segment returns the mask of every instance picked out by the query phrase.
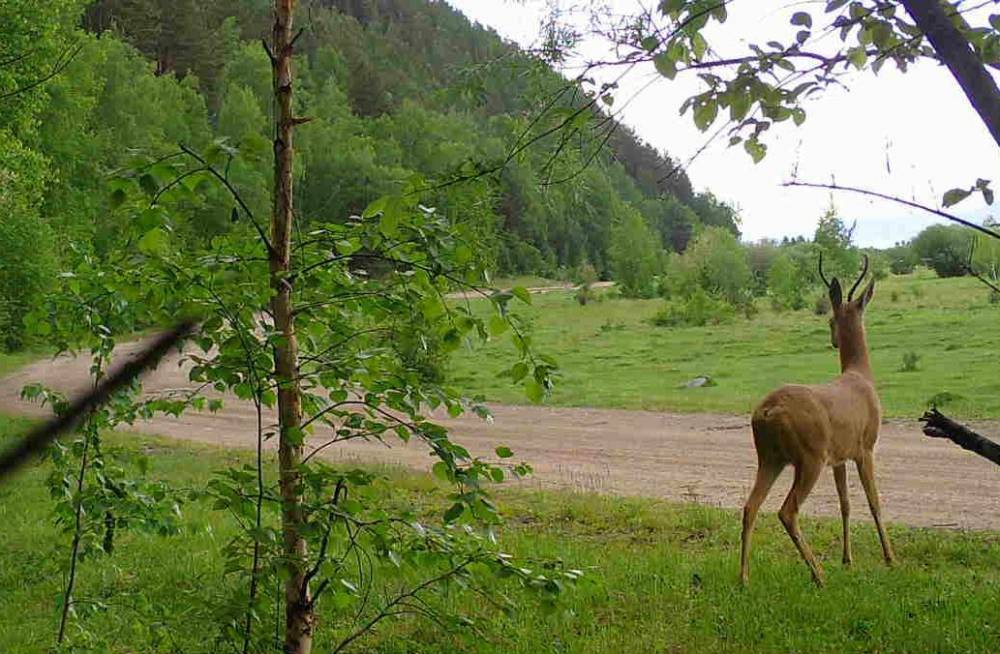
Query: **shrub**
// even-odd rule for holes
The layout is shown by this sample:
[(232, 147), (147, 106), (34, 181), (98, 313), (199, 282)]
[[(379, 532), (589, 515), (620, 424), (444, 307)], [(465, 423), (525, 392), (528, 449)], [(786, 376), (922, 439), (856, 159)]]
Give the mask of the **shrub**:
[(912, 247), (918, 258), (928, 266), (934, 270), (939, 277), (964, 276), (972, 242), (972, 235), (969, 229), (955, 225), (931, 225), (925, 229), (914, 239)]
[(698, 289), (687, 298), (667, 301), (665, 307), (652, 317), (653, 324), (664, 327), (695, 326), (704, 326), (708, 324), (718, 324), (732, 320), (735, 316), (736, 310), (732, 305), (720, 299), (710, 296), (703, 289)]
[(902, 363), (900, 370), (902, 372), (912, 372), (917, 370), (920, 357), (920, 355), (914, 351), (908, 351), (903, 354)]
[(701, 232), (683, 255), (672, 255), (668, 263), (666, 276), (660, 283), (661, 294), (671, 299), (685, 301), (700, 293), (721, 301), (734, 309), (745, 310), (752, 302), (754, 283), (747, 256), (747, 251), (730, 231), (717, 227), (709, 227)]
[(767, 292), (767, 282), (771, 266), (781, 253), (781, 249), (775, 241), (767, 239), (763, 239), (747, 246), (748, 261), (753, 277), (755, 294), (762, 295)]
[(911, 245), (907, 243), (900, 243), (884, 251), (885, 256), (888, 261), (889, 269), (891, 273), (899, 275), (912, 273), (919, 260)]
[(811, 284), (808, 278), (801, 269), (792, 252), (787, 249), (775, 259), (770, 269), (768, 277), (768, 287), (771, 295), (772, 305), (775, 309), (783, 309), (798, 310), (804, 308), (806, 292), (810, 288)]

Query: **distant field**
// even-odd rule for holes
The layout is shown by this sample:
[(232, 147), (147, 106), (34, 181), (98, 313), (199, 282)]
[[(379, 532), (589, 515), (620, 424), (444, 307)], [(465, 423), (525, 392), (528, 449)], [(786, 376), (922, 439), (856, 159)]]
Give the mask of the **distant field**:
[[(588, 581), (567, 595), (561, 611), (548, 615), (522, 600), (510, 616), (488, 608), (483, 599), (454, 586), (443, 602), (477, 613), (481, 638), (471, 639), (411, 618), (388, 624), (350, 651), (378, 653), (573, 654), (707, 652), (919, 652), (985, 654), (1000, 651), (996, 608), (1000, 602), (1000, 550), (995, 533), (890, 528), (901, 564), (893, 570), (881, 565), (876, 535), (862, 509), (854, 523), (855, 567), (845, 570), (839, 563), (839, 520), (803, 519), (803, 529), (826, 567), (828, 586), (817, 591), (774, 515), (763, 515), (756, 530), (752, 586), (746, 591), (737, 586), (739, 516), (733, 511), (644, 500), (508, 489), (499, 498), (508, 522), (498, 533), (505, 550), (523, 558), (559, 558), (586, 571)], [(198, 501), (183, 507), (183, 531), (176, 536), (120, 534), (114, 556), (92, 558), (81, 563), (78, 591), (85, 627), (106, 639), (80, 651), (161, 653), (231, 651), (214, 645), (219, 617), (215, 608), (237, 590), (235, 577), (224, 575), (221, 548), (234, 533), (233, 518)], [(36, 466), (0, 486), (0, 653), (46, 652), (53, 645), (57, 623), (56, 599), (67, 563), (68, 536), (53, 522), (45, 478), (48, 466)], [(251, 452), (180, 444), (150, 437), (116, 434), (107, 436), (105, 450), (150, 457), (153, 474), (184, 488), (201, 488), (215, 468), (251, 461)], [(446, 490), (427, 476), (387, 470), (401, 488), (385, 500), (420, 507), (432, 521), (447, 504)], [(319, 602), (320, 632), (314, 652), (330, 652), (336, 623), (345, 619), (328, 601)], [(0, 416), (0, 444), (28, 423)], [(384, 571), (392, 582), (417, 579), (406, 567)], [(71, 628), (70, 635), (81, 647), (86, 642)], [(271, 615), (264, 615), (264, 629), (271, 628)]]
[[(839, 372), (837, 353), (830, 346), (827, 316), (816, 316), (810, 311), (775, 313), (761, 300), (757, 317), (705, 328), (662, 328), (648, 322), (664, 301), (609, 299), (579, 307), (572, 294), (561, 292), (535, 296), (531, 308), (518, 305), (517, 310), (530, 321), (535, 349), (556, 357), (562, 373), (550, 402), (559, 405), (711, 412), (746, 413), (770, 389), (787, 382), (812, 383), (825, 381)], [(887, 416), (917, 417), (935, 394), (946, 392), (953, 396), (942, 408), (964, 418), (998, 418), (1000, 413), (1000, 306), (989, 303), (986, 288), (971, 278), (939, 279), (926, 270), (911, 276), (894, 276), (879, 283), (866, 320), (874, 369)], [(469, 393), (482, 393), (493, 402), (527, 402), (520, 390), (496, 374), (511, 360), (512, 346), (502, 337), (484, 347), (458, 353), (450, 365), (450, 380)], [(699, 375), (710, 375), (718, 385), (687, 390), (682, 384)], [(901, 372), (903, 356), (910, 351), (920, 356), (916, 371)]]

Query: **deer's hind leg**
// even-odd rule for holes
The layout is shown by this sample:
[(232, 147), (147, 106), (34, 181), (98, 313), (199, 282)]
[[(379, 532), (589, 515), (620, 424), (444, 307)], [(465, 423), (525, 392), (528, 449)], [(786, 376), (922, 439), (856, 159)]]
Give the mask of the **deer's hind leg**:
[(749, 582), (749, 559), (751, 547), (752, 533), (759, 508), (767, 496), (777, 478), (784, 467), (784, 464), (763, 461), (759, 459), (755, 482), (743, 510), (742, 537), (740, 572), (740, 580), (745, 587)]
[(895, 556), (887, 533), (882, 522), (880, 502), (874, 474), (874, 462), (872, 454), (869, 452), (856, 461), (859, 474), (879, 536), (886, 564), (892, 565), (895, 561)]
[(849, 529), (850, 504), (849, 500), (846, 473), (846, 463), (843, 462), (833, 467), (833, 473), (838, 494), (843, 526), (843, 556), (842, 560), (844, 565), (850, 565), (852, 562)]
[(819, 460), (805, 460), (795, 463), (795, 476), (793, 484), (785, 501), (779, 512), (779, 518), (811, 572), (813, 580), (816, 584), (822, 586), (824, 582), (823, 573), (811, 549), (801, 533), (798, 522), (798, 515), (801, 507), (814, 486), (823, 468), (823, 462)]

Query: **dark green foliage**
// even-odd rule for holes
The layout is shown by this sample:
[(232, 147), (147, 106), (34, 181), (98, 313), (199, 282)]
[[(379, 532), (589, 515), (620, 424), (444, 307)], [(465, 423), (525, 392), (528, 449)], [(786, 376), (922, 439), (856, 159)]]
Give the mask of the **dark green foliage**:
[(696, 288), (690, 295), (684, 298), (673, 300), (669, 300), (663, 308), (653, 316), (652, 321), (655, 325), (665, 327), (696, 326), (714, 325), (731, 321), (736, 316), (736, 310), (732, 305), (719, 298), (710, 295), (700, 288)]
[(810, 273), (812, 253), (809, 247), (800, 245), (782, 248), (782, 252), (775, 258), (768, 272), (768, 286), (770, 291), (772, 304), (776, 309), (798, 310), (804, 308), (806, 293), (813, 284), (810, 278)]
[(639, 214), (633, 210), (625, 209), (624, 213), (612, 229), (610, 255), (612, 273), (622, 294), (627, 297), (652, 297), (655, 293), (655, 277), (660, 270), (662, 252), (652, 231)]
[(968, 230), (960, 226), (933, 225), (923, 230), (912, 242), (913, 251), (922, 263), (933, 269), (939, 277), (947, 277), (960, 276), (966, 274), (974, 235)]
[(831, 302), (829, 296), (826, 292), (822, 292), (817, 295), (814, 302), (813, 311), (814, 315), (822, 316), (829, 315), (831, 311)]
[(919, 260), (910, 243), (905, 242), (901, 242), (882, 252), (888, 260), (890, 273), (899, 275), (912, 273)]
[[(566, 81), (540, 61), (515, 51), (493, 33), (473, 25), (446, 4), (418, 0), (312, 0), (299, 6), (310, 27), (299, 41), (299, 112), (314, 119), (297, 137), (302, 171), (295, 202), (305, 220), (344, 219), (415, 174), (437, 181), (468, 177), (504, 164), (504, 168), (462, 188), (446, 187), (431, 202), (454, 219), (477, 223), (488, 256), (500, 272), (552, 274), (590, 260), (602, 276), (608, 275), (615, 202), (629, 204), (660, 236), (665, 248), (683, 250), (697, 224), (720, 225), (738, 234), (736, 212), (709, 194), (695, 194), (687, 177), (665, 153), (660, 153), (621, 125), (610, 135), (604, 152), (594, 157), (605, 138), (588, 127), (603, 114), (591, 107), (581, 112), (582, 123), (568, 125), (507, 160), (515, 148), (559, 123), (562, 113), (582, 106), (563, 90)], [(200, 89), (217, 134), (228, 136), (246, 155), (249, 142), (268, 132), (269, 70), (259, 39), (267, 34), (269, 15), (267, 3), (230, 0), (183, 8), (161, 0), (100, 0), (89, 9), (86, 24), (91, 31), (114, 30), (156, 62), (156, 71), (188, 79)], [(233, 171), (246, 188), (263, 188), (255, 180), (266, 176), (267, 160)], [(224, 222), (217, 216), (200, 216), (217, 230)], [(266, 208), (268, 200), (263, 194), (249, 204)], [(558, 101), (543, 114), (540, 109), (555, 96)]]
[(23, 318), (35, 303), (41, 300), (44, 290), (51, 285), (55, 270), (54, 237), (38, 213), (45, 182), (45, 162), (37, 154), (30, 151), (4, 130), (0, 129), (0, 137), (5, 145), (0, 151), (0, 348), (10, 351), (20, 349), (24, 344), (26, 336)]
[(719, 227), (710, 227), (703, 230), (694, 240), (684, 254), (672, 254), (661, 289), (664, 295), (673, 300), (686, 300), (701, 292), (734, 308), (745, 308), (751, 303), (754, 283), (747, 256), (747, 250), (730, 231)]
[(917, 370), (920, 356), (916, 351), (908, 351), (903, 353), (902, 360), (902, 364), (900, 368), (900, 372), (912, 372)]

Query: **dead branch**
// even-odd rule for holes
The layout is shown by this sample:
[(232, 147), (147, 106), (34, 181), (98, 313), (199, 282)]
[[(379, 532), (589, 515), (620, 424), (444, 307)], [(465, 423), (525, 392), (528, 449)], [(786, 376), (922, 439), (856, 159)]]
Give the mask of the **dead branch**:
[(989, 439), (956, 422), (939, 412), (935, 407), (924, 413), (920, 421), (925, 423), (922, 433), (933, 438), (947, 438), (964, 449), (971, 451), (991, 461), (995, 464), (1000, 465), (1000, 444)]

